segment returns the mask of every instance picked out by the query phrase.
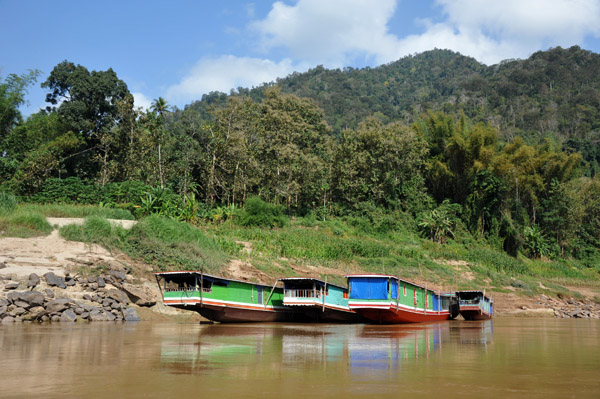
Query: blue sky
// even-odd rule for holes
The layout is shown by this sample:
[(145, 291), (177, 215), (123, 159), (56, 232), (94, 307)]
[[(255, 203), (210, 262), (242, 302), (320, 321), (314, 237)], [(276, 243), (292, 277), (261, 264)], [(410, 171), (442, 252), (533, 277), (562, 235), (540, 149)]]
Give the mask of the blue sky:
[(213, 90), (228, 92), (235, 87), (250, 87), (319, 65), (329, 68), (375, 66), (396, 60), (404, 56), (436, 48), (448, 48), (473, 57), (489, 65), (508, 58), (525, 58), (535, 51), (557, 46), (567, 47), (577, 45), (595, 52), (600, 50), (600, 0), (362, 0), (206, 1), (112, 1), (57, 0), (53, 1), (0, 0), (0, 75), (2, 79), (11, 73), (21, 74), (29, 69), (40, 69), (43, 75), (28, 96), (29, 106), (23, 108), (23, 114), (29, 114), (44, 106), (45, 91), (39, 87), (54, 66), (65, 59), (94, 70), (113, 68), (135, 96), (137, 105), (146, 107), (155, 98), (161, 96), (180, 108)]

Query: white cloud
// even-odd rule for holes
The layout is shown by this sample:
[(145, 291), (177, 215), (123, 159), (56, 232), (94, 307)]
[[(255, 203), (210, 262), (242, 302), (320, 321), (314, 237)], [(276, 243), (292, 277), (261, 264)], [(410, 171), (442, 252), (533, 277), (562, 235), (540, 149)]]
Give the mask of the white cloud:
[(331, 67), (347, 66), (354, 57), (373, 57), (377, 63), (388, 61), (388, 53), (394, 50), (398, 39), (387, 32), (387, 23), (395, 12), (396, 0), (326, 0), (301, 0), (290, 6), (277, 1), (265, 19), (252, 23), (251, 27), (261, 35), (261, 47), (265, 52), (275, 48), (284, 48), (296, 59), (301, 59), (313, 65), (322, 64)]
[(143, 94), (139, 92), (132, 92), (132, 94), (134, 98), (134, 107), (136, 108), (140, 107), (145, 110), (149, 109), (151, 106), (152, 100)]
[(296, 70), (288, 58), (278, 63), (267, 59), (244, 57), (238, 57), (231, 55), (225, 55), (214, 58), (203, 58), (194, 66), (180, 82), (167, 90), (167, 97), (177, 103), (188, 101), (199, 100), (202, 95), (214, 91), (228, 92), (232, 89), (240, 87), (250, 87), (273, 81), (279, 77), (284, 77)]
[(253, 22), (250, 26), (260, 34), (260, 48), (266, 52), (276, 49), (284, 49), (295, 59), (301, 59), (311, 65), (322, 64), (331, 67), (350, 65), (355, 61), (362, 58), (377, 64), (393, 61), (409, 54), (439, 48), (448, 48), (474, 57), (480, 61), (490, 64), (509, 58), (526, 57), (532, 52), (550, 47), (581, 44), (587, 35), (600, 36), (600, 0), (435, 0), (441, 12), (441, 22), (424, 21), (425, 29), (423, 33), (400, 38), (389, 31), (388, 23), (395, 12), (402, 12), (402, 3), (395, 0), (300, 0), (292, 6), (277, 1), (265, 19)]

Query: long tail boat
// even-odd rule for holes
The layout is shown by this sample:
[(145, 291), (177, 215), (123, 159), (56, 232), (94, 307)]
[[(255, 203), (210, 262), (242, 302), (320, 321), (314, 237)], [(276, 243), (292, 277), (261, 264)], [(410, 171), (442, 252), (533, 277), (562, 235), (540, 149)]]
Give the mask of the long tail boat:
[(280, 279), (284, 285), (284, 290), (283, 303), (285, 306), (296, 307), (312, 321), (321, 322), (341, 322), (343, 323), (362, 322), (366, 321), (363, 317), (349, 308), (348, 303), (349, 300), (347, 288), (314, 278), (308, 278), (294, 277)]
[(459, 301), (459, 305), (460, 313), (465, 320), (487, 320), (492, 318), (493, 314), (493, 300), (486, 296), (484, 291), (472, 290), (470, 291), (457, 291), (456, 295)]
[(259, 322), (292, 321), (295, 310), (283, 305), (283, 289), (276, 286), (277, 282), (272, 287), (265, 285), (230, 279), (205, 274), (199, 271), (173, 271), (154, 273), (163, 294), (163, 300), (166, 305), (182, 309), (197, 311), (201, 315), (210, 320), (224, 323), (241, 322)]
[(386, 324), (411, 323), (447, 320), (451, 318), (450, 307), (452, 296), (439, 294), (427, 288), (391, 275), (367, 274), (360, 275), (348, 275), (349, 297), (349, 308), (375, 323)]

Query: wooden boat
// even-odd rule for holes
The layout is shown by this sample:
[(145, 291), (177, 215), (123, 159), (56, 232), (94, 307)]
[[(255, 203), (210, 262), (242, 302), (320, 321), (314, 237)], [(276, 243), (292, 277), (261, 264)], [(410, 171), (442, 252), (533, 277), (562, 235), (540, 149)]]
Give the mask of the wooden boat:
[(485, 292), (476, 290), (469, 291), (457, 291), (456, 295), (459, 301), (459, 305), (460, 313), (465, 320), (487, 320), (492, 318), (493, 312), (493, 301), (485, 295)]
[(451, 295), (442, 295), (419, 285), (390, 275), (365, 274), (361, 275), (348, 275), (349, 297), (349, 308), (374, 322), (384, 324), (413, 323), (448, 320), (451, 316), (450, 311)]
[(319, 279), (295, 277), (296, 278), (284, 278), (280, 279), (284, 285), (284, 290), (283, 303), (285, 306), (296, 307), (312, 321), (321, 322), (344, 322), (348, 323), (357, 322), (366, 322), (364, 318), (349, 308), (348, 303), (348, 292), (347, 288), (320, 280)]
[(204, 274), (199, 271), (174, 271), (154, 273), (162, 291), (164, 304), (178, 308), (196, 311), (209, 320), (225, 323), (240, 322), (263, 322), (286, 321), (292, 320), (294, 313), (294, 309), (283, 305), (283, 289), (275, 285), (269, 286)]

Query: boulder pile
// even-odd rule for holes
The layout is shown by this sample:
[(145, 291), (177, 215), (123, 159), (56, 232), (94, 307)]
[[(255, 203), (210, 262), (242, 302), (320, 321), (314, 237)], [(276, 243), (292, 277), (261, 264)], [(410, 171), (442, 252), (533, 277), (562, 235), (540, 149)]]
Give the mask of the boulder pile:
[(0, 323), (8, 323), (24, 321), (49, 322), (102, 321), (140, 321), (136, 310), (136, 306), (153, 306), (156, 302), (155, 294), (147, 287), (128, 283), (126, 272), (112, 270), (108, 273), (97, 276), (71, 276), (68, 272), (64, 276), (58, 276), (52, 272), (48, 272), (41, 277), (32, 272), (27, 281), (13, 281), (11, 277), (2, 277), (0, 281)]
[(600, 319), (600, 304), (586, 300), (580, 300), (573, 298), (564, 298), (560, 296), (555, 298), (544, 295), (540, 295), (540, 301), (537, 303), (544, 305), (544, 306), (553, 310), (555, 318), (587, 318)]

